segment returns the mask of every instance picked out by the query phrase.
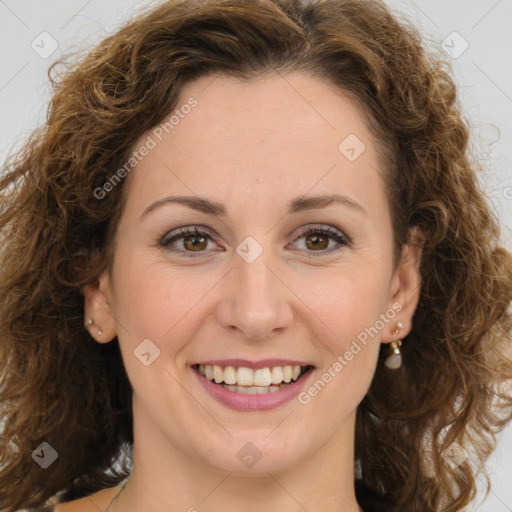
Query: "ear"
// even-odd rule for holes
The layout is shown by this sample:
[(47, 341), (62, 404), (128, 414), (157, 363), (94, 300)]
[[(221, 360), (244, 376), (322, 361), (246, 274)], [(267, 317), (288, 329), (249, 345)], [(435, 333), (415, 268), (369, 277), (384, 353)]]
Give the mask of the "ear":
[(92, 282), (86, 285), (81, 289), (84, 296), (84, 314), (85, 318), (84, 323), (90, 334), (98, 343), (106, 343), (113, 340), (117, 334), (115, 324), (111, 303), (111, 281), (109, 273), (106, 269), (101, 275)]
[[(419, 299), (421, 287), (421, 279), (420, 268), (424, 238), (419, 228), (415, 227), (411, 229), (408, 243), (403, 247), (400, 261), (391, 282), (391, 297), (388, 307), (391, 310), (397, 311), (395, 318), (391, 321), (389, 327), (382, 332), (381, 339), (381, 343), (390, 343), (396, 340), (401, 339), (411, 332), (412, 328), (412, 318), (416, 309)], [(396, 333), (396, 326), (399, 321), (405, 326)]]

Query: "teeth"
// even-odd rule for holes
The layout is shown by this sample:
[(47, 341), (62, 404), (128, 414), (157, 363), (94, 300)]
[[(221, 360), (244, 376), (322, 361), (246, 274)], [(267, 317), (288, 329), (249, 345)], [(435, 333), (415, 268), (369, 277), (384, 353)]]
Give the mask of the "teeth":
[(221, 367), (217, 365), (214, 365), (213, 368), (213, 376), (216, 383), (222, 383), (224, 380), (224, 375), (223, 371)]
[[(255, 370), (245, 367), (237, 367), (230, 366), (222, 367), (218, 365), (198, 365), (198, 370), (200, 374), (205, 376), (208, 380), (213, 381), (218, 384), (223, 384), (227, 389), (245, 387), (248, 394), (252, 394), (270, 392), (277, 390), (280, 384), (289, 383), (298, 379), (304, 367), (297, 365), (291, 365), (261, 368)], [(255, 391), (248, 391), (252, 386)]]
[(222, 386), (231, 391), (240, 393), (245, 394), (262, 394), (271, 393), (277, 391), (282, 388), (279, 386), (270, 386), (266, 387), (260, 386), (243, 386), (222, 384)]
[[(284, 382), (289, 383), (291, 380), (293, 371), (291, 366), (289, 365), (283, 367), (283, 378)], [(300, 372), (300, 368), (299, 366), (299, 370)]]
[(239, 367), (237, 371), (237, 382), (239, 385), (252, 386), (254, 377), (253, 370), (249, 368), (243, 367)]
[(224, 382), (227, 384), (232, 385), (237, 383), (237, 374), (236, 369), (232, 366), (226, 366), (224, 370)]
[(270, 369), (267, 366), (266, 368), (258, 369), (254, 371), (254, 376), (253, 385), (256, 386), (269, 386), (272, 382)]
[[(278, 366), (279, 367), (273, 367), (272, 370), (271, 374), (272, 384), (278, 384), (282, 382), (283, 382), (283, 375), (282, 368)], [(299, 373), (300, 371), (300, 366), (299, 368)]]

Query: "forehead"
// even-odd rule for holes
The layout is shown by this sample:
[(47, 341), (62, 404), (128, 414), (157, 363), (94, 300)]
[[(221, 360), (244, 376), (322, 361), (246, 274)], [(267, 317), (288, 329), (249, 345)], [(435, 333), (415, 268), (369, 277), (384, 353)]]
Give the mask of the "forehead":
[[(357, 105), (344, 92), (312, 75), (296, 73), (270, 75), (247, 81), (225, 76), (207, 76), (185, 85), (174, 110), (163, 118), (163, 122), (145, 133), (136, 149), (152, 139), (152, 148), (136, 167), (130, 177), (139, 202), (156, 199), (165, 192), (207, 194), (221, 185), (224, 198), (254, 199), (257, 188), (272, 189), (272, 199), (278, 200), (284, 196), (295, 196), (313, 189), (319, 193), (331, 192), (350, 193), (359, 198), (372, 195), (371, 187), (382, 188), (376, 144)], [(375, 189), (374, 195), (383, 192)]]

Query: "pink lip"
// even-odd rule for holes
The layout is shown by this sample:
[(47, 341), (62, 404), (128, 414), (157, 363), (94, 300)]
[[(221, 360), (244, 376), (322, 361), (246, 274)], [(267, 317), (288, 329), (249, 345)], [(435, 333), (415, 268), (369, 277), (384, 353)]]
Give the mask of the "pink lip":
[[(310, 367), (296, 382), (292, 383), (281, 390), (269, 393), (252, 395), (248, 395), (231, 391), (220, 385), (211, 382), (203, 376), (197, 370), (193, 370), (199, 381), (205, 389), (215, 400), (228, 407), (235, 410), (245, 412), (269, 410), (280, 406), (293, 399), (298, 395), (313, 372), (314, 368)], [(239, 364), (233, 364), (231, 359), (228, 364), (224, 360), (223, 364), (237, 366)], [(214, 364), (208, 362), (205, 364)]]
[(290, 365), (293, 366), (297, 365), (302, 366), (312, 366), (311, 363), (291, 360), (279, 359), (268, 359), (257, 361), (252, 361), (241, 359), (226, 359), (222, 360), (210, 360), (193, 363), (192, 365), (197, 364), (207, 365), (211, 366), (216, 365), (223, 367), (228, 366), (241, 367), (245, 367), (253, 369), (258, 369), (267, 367), (284, 366)]

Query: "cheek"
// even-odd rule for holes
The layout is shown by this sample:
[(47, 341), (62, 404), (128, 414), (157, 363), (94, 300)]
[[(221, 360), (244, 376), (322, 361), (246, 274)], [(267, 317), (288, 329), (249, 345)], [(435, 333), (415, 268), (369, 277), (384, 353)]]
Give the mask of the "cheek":
[(344, 273), (335, 279), (326, 280), (323, 287), (315, 287), (316, 293), (310, 297), (308, 304), (326, 328), (322, 330), (326, 337), (316, 336), (321, 345), (320, 348), (325, 355), (316, 377), (298, 398), (301, 404), (311, 404), (316, 417), (330, 417), (335, 425), (345, 419), (348, 412), (355, 410), (367, 392), (374, 375), (380, 344), (380, 331), (374, 327), (377, 322), (381, 328), (380, 316), (384, 311), (385, 286), (382, 277), (378, 280), (363, 272), (354, 271), (350, 273)]
[(200, 324), (198, 316), (205, 315), (204, 307), (208, 302), (203, 300), (214, 287), (218, 279), (217, 273), (200, 270), (199, 266), (185, 270), (181, 267), (173, 267), (163, 259), (156, 261), (154, 257), (150, 258), (145, 253), (129, 255), (127, 254), (117, 259), (115, 279), (115, 315), (119, 325), (118, 333), (124, 345), (136, 346), (144, 339), (149, 338), (163, 351), (177, 351), (181, 340), (190, 339)]
[(321, 279), (303, 280), (304, 288), (308, 283), (309, 297), (307, 305), (316, 315), (318, 324), (323, 324), (325, 337), (317, 336), (321, 349), (326, 355), (319, 370), (317, 378), (305, 392), (302, 403), (314, 400), (326, 415), (337, 413), (342, 416), (357, 406), (363, 398), (371, 383), (377, 362), (380, 345), (380, 332), (391, 324), (383, 321), (388, 296), (386, 263), (376, 261), (363, 263), (362, 257), (357, 265), (349, 265)]
[(382, 269), (368, 265), (353, 265), (325, 274), (313, 279), (304, 278), (301, 286), (302, 290), (301, 295), (308, 298), (306, 304), (315, 314), (318, 320), (322, 322), (330, 336), (332, 349), (343, 350), (348, 342), (356, 337), (366, 328), (374, 325), (386, 304), (388, 292), (386, 278), (388, 274)]

